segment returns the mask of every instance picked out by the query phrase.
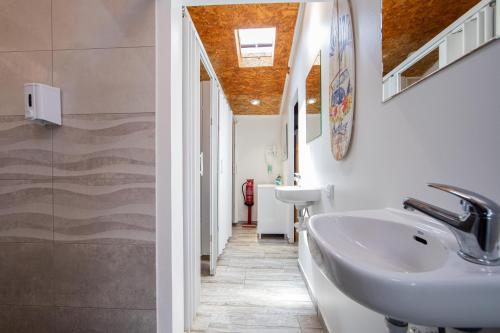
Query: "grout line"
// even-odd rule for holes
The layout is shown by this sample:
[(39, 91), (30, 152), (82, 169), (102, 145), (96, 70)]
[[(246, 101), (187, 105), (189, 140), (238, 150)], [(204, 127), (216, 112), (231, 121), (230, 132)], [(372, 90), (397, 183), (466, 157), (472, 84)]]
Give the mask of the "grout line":
[(61, 308), (82, 309), (86, 309), (107, 310), (124, 310), (145, 311), (154, 311), (157, 309), (155, 308), (135, 308), (129, 307), (131, 308), (123, 307), (111, 307), (83, 306), (69, 306), (59, 305), (55, 305), (53, 307), (57, 308)]
[(52, 183), (51, 176), (43, 176), (43, 178), (25, 178), (27, 177), (21, 178), (0, 178), (0, 181), (34, 181), (39, 182), (48, 183), (49, 179), (51, 180), (50, 183)]
[(90, 245), (105, 246), (109, 247), (113, 246), (132, 247), (136, 247), (150, 249), (156, 248), (156, 244), (153, 240), (150, 244), (144, 243), (119, 243), (121, 242), (113, 243), (106, 243), (92, 242), (70, 241), (56, 240), (55, 239), (54, 244), (58, 246), (67, 245)]
[(64, 48), (54, 49), (54, 51), (78, 51), (97, 50), (102, 50), (123, 49), (136, 49), (151, 48), (155, 48), (155, 45), (139, 45), (137, 46), (119, 46), (99, 47), (79, 48)]
[(54, 33), (53, 14), (53, 0), (51, 0), (50, 4), (51, 18), (51, 63), (51, 85), (54, 86), (54, 44), (53, 37)]
[(130, 247), (134, 247), (150, 249), (154, 249), (157, 245), (153, 243), (149, 244), (139, 243), (108, 243), (86, 242), (72, 242), (56, 240), (43, 239), (38, 241), (18, 241), (0, 242), (0, 247), (6, 246), (23, 244), (28, 245), (48, 245), (52, 244), (53, 246), (72, 245), (83, 245), (104, 246), (109, 247), (113, 246)]
[(138, 115), (143, 115), (148, 114), (153, 115), (157, 112), (153, 111), (145, 111), (141, 112), (121, 112), (123, 113), (117, 112), (95, 113), (78, 113), (72, 114), (74, 113), (68, 114), (64, 114), (63, 112), (62, 116), (88, 116), (93, 115), (91, 116), (108, 115), (131, 115), (129, 116)]
[(0, 247), (15, 245), (21, 244), (30, 245), (48, 245), (54, 243), (49, 239), (44, 239), (46, 240), (34, 241), (24, 241), (0, 242)]
[(36, 49), (32, 50), (14, 50), (0, 51), (0, 54), (9, 53), (21, 53), (38, 52), (49, 52), (53, 50), (51, 49)]
[(146, 45), (142, 46), (129, 46), (109, 47), (105, 47), (83, 48), (79, 48), (57, 49), (44, 49), (22, 50), (12, 50), (0, 51), (0, 54), (7, 53), (18, 53), (39, 52), (46, 52), (55, 51), (53, 52), (62, 51), (76, 51), (97, 50), (102, 50), (123, 49), (136, 49), (151, 48), (155, 48), (155, 46), (153, 45)]
[[(55, 268), (56, 265), (55, 260), (55, 213), (54, 190), (54, 130), (51, 126), (50, 130), (51, 132), (51, 168), (52, 174), (51, 172), (52, 194), (52, 259), (51, 257), (52, 265), (52, 270), (51, 274), (53, 274), (51, 281), (52, 285), (51, 284), (52, 290), (52, 303), (55, 304), (56, 297), (55, 292), (56, 285), (55, 284), (56, 279)], [(52, 54), (52, 60), (53, 58), (53, 52)]]
[[(52, 304), (56, 305), (55, 304), (56, 295), (55, 294), (55, 258), (55, 212), (54, 189), (54, 131), (53, 127), (50, 128), (51, 134), (51, 172), (52, 194), (52, 259), (52, 273), (53, 275), (51, 280), (52, 286)], [(50, 44), (51, 52), (51, 85), (54, 86), (54, 42), (53, 38), (54, 34), (53, 6), (53, 0), (50, 0), (50, 16), (51, 38), (51, 46)]]
[(52, 195), (52, 215), (53, 241), (55, 241), (55, 210), (54, 189), (54, 131), (52, 127), (51, 130), (51, 171)]
[(87, 306), (83, 306), (61, 305), (47, 305), (45, 304), (41, 305), (37, 305), (27, 304), (27, 305), (12, 303), (4, 303), (0, 305), (0, 307), (5, 306), (11, 306), (31, 308), (51, 308), (84, 309), (107, 310), (120, 310), (143, 311), (155, 311), (157, 308), (144, 308), (122, 307), (109, 307)]

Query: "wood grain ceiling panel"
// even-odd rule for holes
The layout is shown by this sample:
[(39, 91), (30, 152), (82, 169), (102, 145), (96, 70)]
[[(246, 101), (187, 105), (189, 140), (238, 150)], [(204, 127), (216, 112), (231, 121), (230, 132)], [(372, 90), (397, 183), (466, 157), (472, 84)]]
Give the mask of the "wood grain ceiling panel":
[[(243, 115), (266, 115), (279, 114), (281, 101), (286, 75), (288, 71), (288, 63), (299, 5), (298, 3), (280, 3), (275, 4), (222, 5), (216, 6), (198, 6), (188, 7), (188, 10), (226, 95), (234, 114)], [(276, 42), (273, 66), (265, 67), (239, 68), (234, 30), (244, 28), (264, 28), (266, 27), (276, 27)], [(250, 100), (255, 98), (260, 99), (262, 103), (258, 106), (250, 105)]]
[(403, 61), (413, 52), (417, 50), (447, 27), (480, 1), (479, 0), (382, 0), (382, 17), (383, 21), (382, 28), (383, 37), (382, 44), (383, 51), (384, 75), (388, 73)]
[(203, 62), (200, 61), (200, 81), (210, 81), (210, 76), (207, 71), (203, 63)]

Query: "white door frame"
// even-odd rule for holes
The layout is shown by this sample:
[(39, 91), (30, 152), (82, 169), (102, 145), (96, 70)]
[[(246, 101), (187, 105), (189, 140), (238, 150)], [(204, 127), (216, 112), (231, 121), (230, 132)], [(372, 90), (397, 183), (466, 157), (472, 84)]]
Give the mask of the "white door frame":
[(156, 83), (155, 95), (156, 101), (155, 119), (156, 203), (156, 310), (157, 332), (163, 333), (184, 332), (184, 281), (183, 226), (183, 162), (182, 135), (182, 82), (183, 78), (182, 67), (183, 60), (181, 43), (182, 39), (182, 13), (181, 0), (156, 0), (156, 45), (155, 49), (156, 53), (155, 61)]
[(190, 201), (184, 204), (184, 249), (185, 253), (184, 268), (184, 293), (185, 297), (184, 312), (184, 327), (187, 332), (190, 328), (199, 303), (201, 290), (200, 268), (201, 244), (201, 185), (200, 176), (201, 162), (200, 157), (201, 147), (200, 143), (201, 121), (200, 94), (200, 61), (204, 66), (210, 77), (210, 93), (211, 97), (210, 114), (211, 121), (210, 132), (210, 169), (203, 172), (210, 172), (210, 250), (210, 273), (215, 275), (215, 268), (218, 252), (217, 228), (218, 216), (218, 127), (219, 93), (221, 89), (218, 83), (217, 78), (190, 17), (188, 12), (184, 12), (183, 25), (183, 48), (184, 56), (183, 104), (184, 152), (184, 201)]
[(218, 255), (218, 244), (219, 214), (219, 142), (219, 83), (213, 79), (211, 81), (211, 99), (210, 118), (211, 122), (210, 131), (210, 183), (210, 234), (210, 275), (216, 275), (216, 266)]
[(192, 288), (187, 286), (195, 286), (201, 284), (200, 244), (201, 240), (200, 223), (200, 207), (201, 201), (200, 194), (201, 188), (200, 173), (202, 168), (200, 157), (201, 116), (200, 103), (201, 86), (200, 81), (200, 52), (195, 32), (189, 19), (183, 19), (183, 73), (184, 77), (183, 84), (183, 141), (184, 149), (183, 153), (184, 161), (184, 201), (183, 205), (184, 215), (184, 235), (191, 235), (184, 238), (184, 278), (185, 282), (184, 289), (185, 300), (184, 309), (184, 328), (190, 330), (200, 299), (200, 288)]

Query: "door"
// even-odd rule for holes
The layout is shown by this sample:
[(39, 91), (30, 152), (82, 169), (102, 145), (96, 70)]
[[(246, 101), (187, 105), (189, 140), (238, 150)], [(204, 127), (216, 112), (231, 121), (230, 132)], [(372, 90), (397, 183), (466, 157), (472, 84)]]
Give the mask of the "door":
[(201, 86), (202, 95), (201, 110), (202, 118), (201, 141), (202, 155), (201, 198), (201, 250), (202, 257), (209, 256), (209, 274), (214, 275), (216, 271), (216, 265), (218, 254), (218, 246), (219, 214), (218, 210), (219, 200), (219, 146), (219, 90), (218, 83), (211, 77), (209, 81), (202, 81)]
[[(299, 112), (298, 101), (294, 106), (294, 127), (293, 125), (294, 131), (294, 162), (293, 160), (294, 168), (294, 174), (299, 174), (299, 126), (298, 122), (299, 118)], [(298, 222), (298, 212), (296, 207), (294, 205), (294, 224)], [(295, 228), (294, 237), (294, 241), (298, 241), (298, 232)], [(293, 185), (297, 185), (299, 184), (295, 184)]]
[(211, 80), (211, 111), (210, 134), (210, 204), (211, 211), (210, 222), (210, 275), (215, 275), (216, 271), (216, 266), (218, 255), (218, 236), (219, 224), (218, 218), (219, 214), (218, 209), (219, 203), (218, 199), (219, 195), (218, 191), (219, 177), (219, 93), (218, 84), (213, 80)]
[(231, 201), (232, 204), (231, 209), (232, 209), (231, 216), (231, 221), (232, 223), (236, 223), (236, 208), (235, 191), (236, 167), (235, 160), (236, 162), (235, 153), (235, 130), (236, 122), (234, 118), (233, 117), (231, 124), (232, 129), (231, 130), (232, 139), (231, 142), (231, 166), (232, 178), (231, 182), (232, 186)]
[(200, 223), (201, 255), (205, 260), (211, 256), (211, 222), (212, 218), (211, 207), (211, 157), (211, 111), (212, 107), (211, 98), (211, 80), (201, 82), (201, 131), (200, 140), (201, 154), (200, 158), (201, 170), (201, 177), (200, 200), (201, 210)]

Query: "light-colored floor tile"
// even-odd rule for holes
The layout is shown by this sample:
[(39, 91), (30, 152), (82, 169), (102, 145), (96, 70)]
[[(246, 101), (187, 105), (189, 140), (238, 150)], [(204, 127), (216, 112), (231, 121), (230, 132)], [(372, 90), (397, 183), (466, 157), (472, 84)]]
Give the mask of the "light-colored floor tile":
[(234, 324), (226, 325), (221, 325), (211, 324), (206, 332), (211, 333), (219, 332), (236, 333), (300, 333), (300, 328), (282, 327), (277, 327), (255, 326), (247, 326)]
[(322, 325), (320, 320), (319, 320), (318, 316), (313, 316), (307, 315), (309, 316), (298, 316), (298, 320), (301, 328), (304, 329), (322, 329)]
[(228, 271), (224, 272), (219, 272), (214, 276), (203, 276), (201, 280), (202, 280), (202, 284), (205, 283), (234, 284), (243, 284), (244, 282), (245, 276), (245, 272), (235, 272)]
[(283, 270), (259, 270), (255, 271), (248, 271), (246, 275), (246, 279), (251, 280), (261, 280), (265, 281), (274, 280), (286, 281), (293, 280), (291, 281), (298, 280), (302, 280), (300, 273), (286, 272)]
[(205, 332), (208, 328), (212, 319), (212, 314), (203, 314), (199, 312), (198, 311), (196, 318), (196, 319), (191, 328), (191, 331), (198, 332)]
[(213, 276), (202, 276), (202, 287), (201, 304), (198, 310), (198, 315), (193, 326), (193, 332), (270, 333), (300, 333), (304, 332), (315, 333), (323, 332), (320, 323), (304, 282), (297, 266), (297, 246), (289, 243), (281, 238), (266, 238), (259, 241), (255, 230), (247, 229), (236, 226), (233, 230), (233, 235), (218, 261), (217, 274)]
[(215, 315), (211, 317), (211, 325), (228, 325), (251, 326), (280, 327), (300, 328), (298, 321), (296, 316), (287, 314), (263, 314), (248, 312), (228, 312)]
[(202, 303), (198, 309), (198, 314), (209, 315), (216, 313), (231, 312), (236, 312), (260, 314), (280, 314), (284, 315), (288, 314), (293, 315), (316, 315), (316, 312), (312, 305), (312, 303), (294, 304), (293, 305), (289, 304), (287, 305), (281, 304), (277, 306), (269, 306), (265, 304), (260, 304), (260, 306), (247, 306), (239, 304), (235, 305), (228, 305), (206, 304)]
[(329, 333), (324, 330), (325, 329), (317, 328), (306, 328), (301, 330), (301, 333)]

